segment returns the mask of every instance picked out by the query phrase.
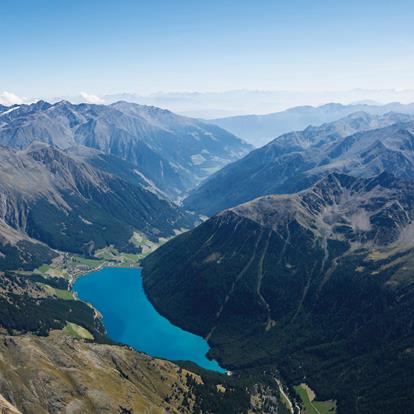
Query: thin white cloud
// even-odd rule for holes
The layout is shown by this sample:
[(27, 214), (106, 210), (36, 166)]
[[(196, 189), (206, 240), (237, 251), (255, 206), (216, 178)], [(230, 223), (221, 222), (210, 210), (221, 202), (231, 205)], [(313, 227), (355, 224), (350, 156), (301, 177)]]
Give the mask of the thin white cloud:
[(80, 94), (82, 98), (86, 103), (95, 104), (103, 104), (105, 103), (104, 99), (103, 99), (96, 95), (90, 94), (86, 92), (81, 92)]
[(0, 104), (8, 106), (11, 105), (18, 104), (22, 104), (26, 102), (27, 102), (27, 98), (23, 97), (19, 97), (19, 96), (11, 92), (5, 91), (1, 92), (0, 93)]

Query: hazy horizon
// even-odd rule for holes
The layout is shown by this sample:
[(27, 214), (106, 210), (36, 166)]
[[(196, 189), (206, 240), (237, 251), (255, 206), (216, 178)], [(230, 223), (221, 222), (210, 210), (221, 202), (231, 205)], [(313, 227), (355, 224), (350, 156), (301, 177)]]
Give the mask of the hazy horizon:
[[(17, 103), (42, 98), (83, 96), (83, 101), (96, 102), (105, 101), (105, 96), (126, 92), (150, 97), (160, 91), (164, 94), (197, 91), (208, 94), (239, 90), (258, 91), (290, 91), (301, 98), (284, 98), (274, 102), (240, 106), (228, 105), (209, 107), (208, 110), (232, 113), (269, 112), (296, 105), (315, 104), (332, 101), (333, 91), (372, 90), (397, 90), (383, 99), (388, 102), (401, 95), (400, 90), (414, 90), (414, 58), (411, 40), (414, 34), (411, 18), (414, 11), (414, 3), (403, 0), (393, 2), (368, 0), (362, 3), (355, 0), (342, 3), (317, 0), (310, 5), (304, 0), (295, 0), (288, 3), (271, 1), (247, 2), (212, 1), (207, 4), (189, 1), (170, 2), (161, 0), (152, 2), (126, 1), (122, 3), (74, 0), (70, 3), (53, 3), (43, 0), (35, 2), (24, 0), (17, 2), (5, 0), (2, 4), (2, 25), (3, 33), (0, 51), (8, 63), (1, 68), (0, 87), (0, 103)], [(334, 100), (346, 103), (353, 98), (347, 94), (342, 100), (340, 95)], [(375, 93), (355, 100), (378, 100)], [(317, 96), (311, 91), (328, 91), (327, 97)]]
[(211, 119), (238, 115), (255, 114), (259, 115), (282, 111), (291, 108), (299, 106), (319, 106), (332, 103), (338, 103), (346, 105), (355, 104), (383, 105), (396, 102), (407, 104), (414, 102), (414, 90), (379, 90), (356, 89), (345, 91), (276, 91), (244, 90), (230, 90), (219, 92), (202, 92), (198, 91), (188, 92), (159, 92), (148, 94), (131, 93), (127, 92), (107, 95), (95, 95), (84, 92), (71, 95), (53, 96), (20, 97), (10, 92), (0, 92), (0, 104), (7, 105), (32, 103), (42, 99), (52, 103), (65, 100), (75, 103), (110, 104), (120, 100), (164, 108), (183, 115)]

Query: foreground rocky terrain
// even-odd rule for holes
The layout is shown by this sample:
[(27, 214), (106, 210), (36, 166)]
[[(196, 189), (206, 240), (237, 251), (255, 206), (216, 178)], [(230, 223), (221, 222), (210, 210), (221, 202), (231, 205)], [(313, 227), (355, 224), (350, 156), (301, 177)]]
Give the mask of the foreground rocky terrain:
[(22, 413), (41, 414), (64, 412), (69, 413), (165, 413), (166, 411), (176, 413), (192, 413), (195, 400), (195, 396), (188, 381), (187, 376), (196, 382), (202, 383), (201, 377), (167, 361), (157, 360), (124, 347), (89, 343), (66, 336), (56, 330), (47, 337), (39, 337), (31, 335), (17, 336), (0, 335), (0, 394)]
[(74, 413), (166, 413), (262, 413), (264, 409), (271, 413), (287, 414), (287, 408), (281, 401), (279, 390), (276, 386), (272, 374), (262, 380), (252, 373), (229, 376), (202, 369), (191, 363), (175, 363), (154, 358), (113, 342), (106, 336), (100, 317), (93, 308), (78, 300), (67, 290), (69, 284), (61, 277), (44, 277), (36, 273), (18, 273), (6, 272), (0, 275), (0, 411), (6, 413), (39, 414)]

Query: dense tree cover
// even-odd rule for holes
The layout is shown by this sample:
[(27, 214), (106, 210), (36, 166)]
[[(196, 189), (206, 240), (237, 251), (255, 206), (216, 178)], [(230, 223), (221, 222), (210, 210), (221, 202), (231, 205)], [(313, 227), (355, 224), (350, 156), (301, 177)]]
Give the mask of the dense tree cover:
[(34, 282), (39, 282), (50, 286), (59, 289), (68, 289), (69, 284), (67, 280), (62, 277), (55, 277), (51, 276), (45, 277), (39, 274), (35, 273), (31, 275), (30, 276), (30, 280)]
[[(36, 293), (41, 292), (41, 288), (33, 281), (39, 281), (46, 282), (47, 280), (36, 275), (33, 279), (27, 276), (20, 276), (7, 272), (0, 277), (0, 286), (2, 293), (0, 296), (0, 327), (5, 329), (10, 333), (20, 333), (31, 332), (38, 335), (46, 336), (51, 329), (62, 329), (66, 324), (66, 322), (72, 322), (83, 327), (92, 333), (96, 341), (103, 342), (108, 342), (109, 340), (105, 335), (103, 326), (100, 320), (95, 318), (95, 313), (93, 309), (83, 302), (75, 300), (65, 300), (52, 296), (45, 297)], [(51, 279), (50, 284), (61, 287), (63, 284)]]
[[(166, 244), (144, 260), (144, 286), (156, 308), (178, 325), (209, 338), (211, 353), (221, 364), (233, 370), (276, 367), (290, 386), (306, 381), (322, 400), (333, 399), (338, 400), (338, 414), (365, 414), (414, 412), (414, 370), (414, 292), (412, 286), (412, 252), (397, 253), (382, 257), (369, 258), (369, 251), (361, 249), (342, 256), (344, 245), (336, 241), (327, 244), (329, 255), (324, 266), (330, 273), (320, 272), (325, 255), (322, 248), (294, 223), (289, 226), (290, 244), (279, 233), (263, 231), (254, 221), (240, 219), (229, 214), (211, 220)], [(261, 265), (262, 269), (261, 293), (269, 308), (274, 327), (266, 331), (267, 308), (257, 294), (259, 269)]]
[(56, 256), (56, 253), (54, 252), (46, 246), (39, 243), (34, 243), (24, 240), (23, 240), (16, 243), (16, 245), (12, 245), (8, 243), (2, 244), (0, 242), (0, 270), (16, 270), (14, 269), (32, 270), (45, 263), (50, 263), (52, 259)]

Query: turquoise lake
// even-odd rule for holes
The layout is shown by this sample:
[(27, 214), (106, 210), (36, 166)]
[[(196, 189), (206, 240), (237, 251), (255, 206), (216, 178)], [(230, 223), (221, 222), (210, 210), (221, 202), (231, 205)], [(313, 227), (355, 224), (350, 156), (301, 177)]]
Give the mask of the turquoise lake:
[(143, 289), (140, 269), (110, 268), (105, 268), (99, 271), (90, 273), (77, 279), (73, 287), (79, 298), (93, 305), (103, 315), (103, 322), (109, 337), (115, 341), (125, 344), (152, 356), (175, 360), (189, 360), (204, 368), (220, 372), (225, 372), (216, 361), (211, 361), (206, 357), (209, 347), (207, 343), (203, 338), (185, 331), (171, 323), (157, 312), (145, 294)]

